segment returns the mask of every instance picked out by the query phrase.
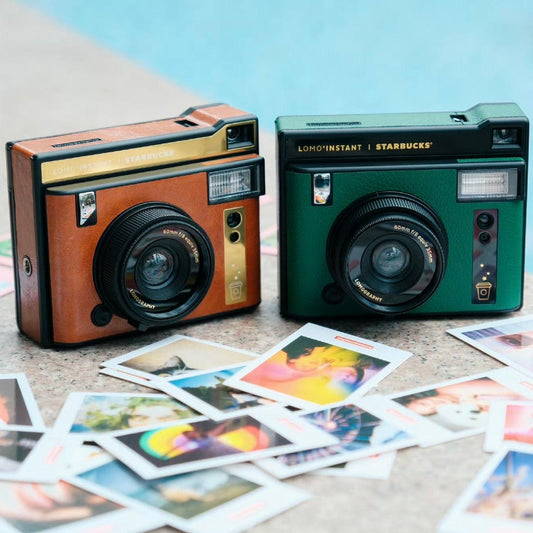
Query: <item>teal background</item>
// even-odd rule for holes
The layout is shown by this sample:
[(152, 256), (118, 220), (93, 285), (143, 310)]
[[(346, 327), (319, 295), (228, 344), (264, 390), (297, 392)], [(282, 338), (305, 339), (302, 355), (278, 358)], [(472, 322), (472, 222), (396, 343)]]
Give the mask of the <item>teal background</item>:
[[(462, 111), (480, 102), (516, 101), (528, 116), (533, 117), (533, 2), (529, 0), (448, 0), (444, 3), (424, 0), (232, 0), (90, 0), (18, 0), (23, 4), (32, 6), (91, 39), (210, 101), (223, 101), (257, 114), (263, 129), (273, 133), (275, 116), (289, 114), (369, 113), (430, 111)], [(533, 272), (533, 232), (529, 230), (526, 265)], [(146, 98), (158, 98), (147, 93)]]
[(461, 110), (484, 101), (514, 101), (533, 112), (531, 71), (533, 67), (533, 3), (529, 0), (498, 1), (492, 0), (448, 0), (444, 2), (429, 2), (425, 0), (381, 1), (340, 0), (189, 0), (20, 0), (47, 13), (68, 26), (210, 100), (228, 102), (258, 114), (263, 128), (272, 130), (276, 115), (412, 111)]

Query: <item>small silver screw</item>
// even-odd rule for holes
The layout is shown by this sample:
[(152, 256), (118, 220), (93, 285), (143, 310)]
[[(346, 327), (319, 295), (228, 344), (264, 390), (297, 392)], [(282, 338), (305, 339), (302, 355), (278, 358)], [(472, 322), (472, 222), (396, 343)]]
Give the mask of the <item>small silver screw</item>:
[(24, 272), (28, 277), (32, 275), (32, 271), (33, 271), (31, 260), (26, 256), (24, 256), (23, 259), (23, 268)]

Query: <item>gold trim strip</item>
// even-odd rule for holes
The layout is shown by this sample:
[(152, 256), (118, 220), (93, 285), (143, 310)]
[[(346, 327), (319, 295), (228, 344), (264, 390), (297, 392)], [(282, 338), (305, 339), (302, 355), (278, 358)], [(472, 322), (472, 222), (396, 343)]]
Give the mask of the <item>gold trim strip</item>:
[[(122, 171), (135, 170), (155, 166), (178, 163), (231, 154), (255, 149), (257, 145), (228, 150), (226, 146), (226, 128), (241, 124), (246, 124), (250, 122), (244, 122), (236, 124), (230, 124), (217, 131), (212, 136), (187, 139), (160, 144), (153, 144), (148, 146), (63, 159), (45, 162), (41, 163), (41, 179), (43, 184), (50, 184), (78, 178), (80, 179)], [(254, 121), (254, 138), (258, 139)]]
[[(245, 215), (245, 211), (244, 207), (237, 207), (224, 210), (224, 258), (225, 280), (225, 304), (229, 305), (246, 302), (247, 298), (247, 272), (246, 268)], [(231, 228), (228, 222), (228, 216), (233, 213), (237, 214), (240, 218), (240, 222)], [(231, 235), (238, 236), (237, 240), (233, 239)]]

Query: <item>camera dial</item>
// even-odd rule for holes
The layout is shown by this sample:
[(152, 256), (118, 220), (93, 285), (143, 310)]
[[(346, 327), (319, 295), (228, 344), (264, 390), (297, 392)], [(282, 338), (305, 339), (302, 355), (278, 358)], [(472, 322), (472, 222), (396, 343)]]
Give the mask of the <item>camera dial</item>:
[(103, 303), (112, 313), (127, 319), (139, 329), (173, 324), (190, 313), (202, 301), (210, 286), (214, 270), (214, 253), (208, 237), (201, 227), (182, 211), (171, 205), (160, 203), (145, 203), (130, 208), (117, 217), (108, 227), (100, 239), (96, 250), (93, 267), (95, 285)]
[(427, 204), (417, 197), (401, 192), (381, 192), (368, 195), (352, 203), (336, 219), (330, 231), (327, 244), (328, 267), (334, 279), (344, 292), (364, 307), (375, 312), (386, 314), (402, 313), (418, 307), (434, 293), (444, 274), (447, 256), (447, 237), (445, 229), (437, 213)]

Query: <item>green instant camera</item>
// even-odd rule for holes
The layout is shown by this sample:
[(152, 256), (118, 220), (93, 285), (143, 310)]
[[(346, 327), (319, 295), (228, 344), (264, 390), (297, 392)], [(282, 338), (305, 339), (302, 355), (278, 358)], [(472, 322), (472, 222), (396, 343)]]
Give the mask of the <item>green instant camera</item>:
[(515, 311), (522, 306), (526, 211), (528, 140), (529, 122), (517, 104), (479, 104), (464, 112), (402, 114), (280, 117), (276, 121), (278, 146), (280, 298), (282, 315), (298, 317), (417, 314), (477, 314)]

